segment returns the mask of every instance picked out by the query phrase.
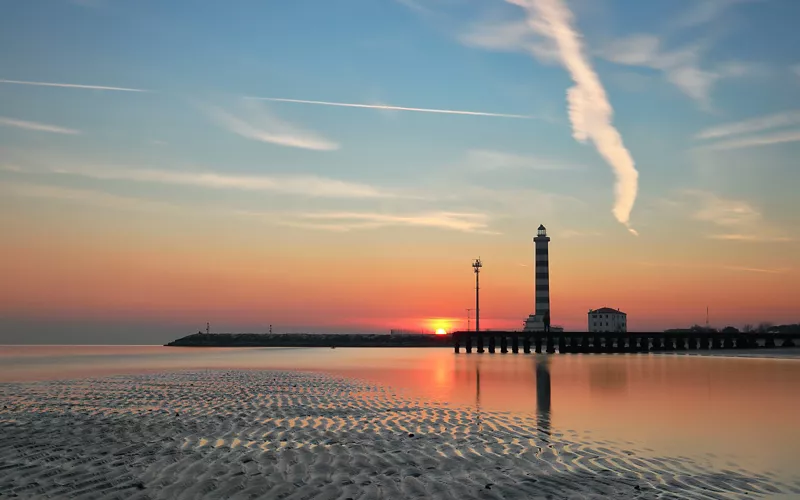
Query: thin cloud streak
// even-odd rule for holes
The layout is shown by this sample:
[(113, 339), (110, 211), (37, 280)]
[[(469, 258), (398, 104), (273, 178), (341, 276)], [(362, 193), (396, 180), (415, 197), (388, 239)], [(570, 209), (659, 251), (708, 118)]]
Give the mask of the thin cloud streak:
[(763, 216), (759, 210), (751, 204), (743, 200), (724, 198), (710, 192), (698, 190), (684, 190), (683, 195), (693, 198), (695, 207), (690, 215), (692, 219), (708, 223), (718, 227), (717, 231), (724, 231), (705, 235), (709, 239), (734, 242), (751, 242), (755, 243), (786, 242), (796, 241), (796, 238), (788, 236), (779, 228), (772, 227), (764, 221)]
[(48, 199), (53, 199), (71, 202), (76, 202), (85, 205), (107, 208), (161, 213), (165, 210), (173, 210), (181, 208), (174, 204), (139, 198), (121, 196), (98, 191), (49, 185), (20, 182), (0, 184), (0, 191), (7, 195)]
[(127, 92), (150, 92), (149, 90), (141, 89), (108, 86), (88, 85), (76, 84), (58, 83), (44, 82), (24, 81), (0, 79), (0, 83), (5, 84), (16, 84), (21, 85), (42, 86), (83, 89), (96, 90), (118, 91)]
[(53, 185), (14, 182), (0, 184), (0, 192), (5, 196), (10, 196), (53, 200), (106, 209), (162, 214), (166, 212), (188, 216), (212, 214), (256, 219), (269, 224), (313, 230), (344, 232), (362, 229), (373, 229), (391, 226), (424, 227), (460, 231), (469, 233), (498, 234), (486, 230), (488, 217), (483, 214), (437, 212), (413, 214), (398, 214), (351, 212), (294, 213), (288, 212), (258, 212), (220, 207), (181, 205), (156, 200), (116, 195), (101, 191), (71, 188)]
[(695, 135), (695, 139), (714, 139), (743, 134), (759, 132), (770, 129), (795, 125), (800, 124), (800, 110), (793, 110), (735, 122), (727, 123), (705, 129)]
[(617, 177), (613, 213), (617, 220), (628, 228), (632, 234), (638, 234), (630, 227), (630, 215), (636, 199), (638, 188), (638, 174), (629, 151), (625, 148), (620, 134), (612, 124), (613, 111), (599, 77), (592, 67), (584, 52), (580, 34), (576, 32), (572, 26), (573, 16), (562, 0), (538, 0), (528, 3), (523, 0), (506, 0), (526, 8), (529, 14), (529, 25), (546, 33), (558, 46), (561, 61), (570, 74), (575, 85), (568, 90), (569, 116), (573, 126), (573, 137), (581, 143), (591, 139), (600, 154), (611, 167)]
[(684, 28), (694, 27), (711, 22), (720, 18), (724, 11), (736, 5), (740, 4), (757, 2), (762, 0), (696, 0), (689, 9), (679, 18), (674, 23), (677, 27)]
[(778, 236), (768, 236), (757, 234), (741, 234), (735, 233), (733, 234), (719, 234), (709, 235), (708, 238), (712, 239), (729, 241), (752, 242), (758, 242), (762, 243), (773, 242), (792, 242), (797, 240), (795, 238)]
[(7, 126), (27, 130), (38, 131), (70, 135), (76, 135), (81, 133), (79, 130), (35, 122), (21, 120), (4, 117), (0, 117), (0, 126)]
[(303, 195), (313, 197), (350, 198), (389, 198), (397, 196), (368, 185), (309, 175), (277, 176), (267, 176), (235, 175), (206, 172), (174, 171), (147, 169), (113, 168), (60, 167), (48, 170), (53, 173), (75, 175), (104, 180), (123, 180), (178, 185), (184, 185), (220, 189), (234, 189), (246, 191), (264, 191)]
[(667, 263), (645, 262), (638, 262), (638, 265), (647, 267), (664, 268), (689, 269), (701, 269), (706, 270), (713, 269), (729, 271), (758, 273), (771, 274), (785, 274), (793, 270), (790, 268), (760, 268), (744, 266), (727, 265), (719, 266), (696, 265), (692, 265), (685, 263), (677, 263), (673, 264)]
[(432, 212), (416, 214), (395, 214), (352, 212), (323, 212), (303, 214), (299, 217), (315, 220), (340, 221), (332, 225), (339, 228), (346, 227), (355, 229), (362, 228), (373, 228), (389, 226), (410, 226), (444, 228), (466, 232), (487, 232), (488, 218), (485, 214), (475, 213), (441, 212)]
[(715, 150), (729, 150), (771, 145), (785, 143), (796, 142), (800, 141), (800, 130), (791, 130), (789, 131), (777, 132), (765, 135), (748, 137), (719, 142), (704, 147), (704, 149)]
[(231, 132), (252, 140), (297, 148), (321, 151), (330, 151), (339, 149), (339, 144), (320, 136), (316, 133), (288, 123), (278, 118), (251, 100), (245, 108), (245, 115), (236, 115), (217, 107), (207, 107), (203, 108), (212, 118)]
[(684, 194), (694, 197), (698, 201), (700, 206), (692, 215), (694, 219), (726, 227), (753, 227), (761, 221), (763, 215), (754, 207), (745, 201), (722, 198), (713, 193), (697, 190), (686, 190)]
[(552, 160), (492, 150), (475, 149), (467, 151), (467, 164), (471, 167), (481, 170), (513, 169), (517, 168), (521, 169), (540, 170), (583, 170), (582, 166), (567, 164)]
[(472, 111), (423, 108), (371, 104), (349, 103), (323, 101), (294, 99), (265, 97), (247, 97), (246, 99), (267, 101), (319, 105), (382, 110), (403, 111), (432, 113), (447, 114), (497, 117), (523, 119), (531, 119), (535, 117), (527, 115)]
[(789, 268), (772, 269), (748, 267), (734, 266), (725, 266), (724, 269), (735, 271), (747, 272), (767, 274), (785, 274), (792, 270)]

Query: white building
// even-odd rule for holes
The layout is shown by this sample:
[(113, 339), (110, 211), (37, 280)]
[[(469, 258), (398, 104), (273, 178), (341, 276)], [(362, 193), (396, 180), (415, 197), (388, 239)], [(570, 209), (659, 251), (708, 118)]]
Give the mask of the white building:
[(619, 310), (605, 307), (595, 310), (589, 310), (588, 315), (588, 332), (627, 332), (627, 314)]

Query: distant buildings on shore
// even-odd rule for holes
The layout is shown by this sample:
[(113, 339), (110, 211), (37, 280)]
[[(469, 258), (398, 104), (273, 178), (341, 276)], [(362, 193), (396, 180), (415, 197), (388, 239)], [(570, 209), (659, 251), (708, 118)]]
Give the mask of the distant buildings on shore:
[(595, 310), (589, 310), (588, 315), (588, 332), (627, 332), (627, 314), (617, 309), (607, 307), (603, 307)]
[(431, 332), (420, 329), (421, 330), (401, 329), (390, 329), (390, 335), (398, 336), (407, 335), (418, 335), (422, 334), (431, 333)]

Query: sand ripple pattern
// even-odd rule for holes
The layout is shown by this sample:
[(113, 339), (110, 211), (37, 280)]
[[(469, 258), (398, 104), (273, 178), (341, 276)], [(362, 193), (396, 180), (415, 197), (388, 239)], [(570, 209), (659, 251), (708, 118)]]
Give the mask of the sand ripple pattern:
[(396, 396), (390, 389), (326, 375), (291, 372), (203, 371), (193, 372), (0, 385), (0, 497), (39, 498), (163, 498), (374, 499), (407, 498), (457, 499), (484, 498), (683, 498), (718, 499), (800, 494), (800, 484), (778, 484), (774, 479), (737, 470), (714, 470), (685, 458), (646, 458), (633, 450), (549, 432), (534, 416), (452, 409), (445, 405)]

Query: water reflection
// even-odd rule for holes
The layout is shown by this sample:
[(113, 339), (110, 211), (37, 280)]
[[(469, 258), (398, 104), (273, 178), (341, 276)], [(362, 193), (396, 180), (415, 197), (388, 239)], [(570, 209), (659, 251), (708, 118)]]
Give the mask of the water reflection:
[(594, 364), (590, 365), (589, 376), (590, 387), (593, 393), (600, 393), (625, 392), (628, 383), (627, 378), (627, 373), (628, 365), (616, 363), (603, 363), (601, 364)]
[(551, 383), (549, 362), (550, 356), (545, 355), (535, 357), (536, 391), (536, 404), (537, 426), (540, 431), (548, 435), (550, 434), (551, 389)]
[[(491, 412), (510, 412), (536, 421), (541, 433), (563, 434), (613, 442), (635, 443), (638, 449), (650, 449), (654, 454), (676, 456), (698, 456), (718, 461), (722, 469), (729, 460), (753, 470), (788, 473), (800, 478), (800, 425), (800, 399), (795, 396), (800, 388), (800, 359), (740, 359), (669, 355), (454, 355), (450, 349), (263, 349), (206, 349), (147, 347), (0, 347), (0, 381), (77, 378), (115, 374), (178, 370), (233, 369), (321, 371), (387, 386), (410, 395), (474, 411), (476, 428), (485, 430), (486, 415)], [(664, 431), (674, 429), (678, 421), (680, 432)]]
[(480, 378), (480, 364), (476, 364), (476, 384), (475, 403), (476, 415), (478, 430), (482, 429), (481, 421), (480, 417), (481, 413), (480, 400), (480, 385), (481, 387)]

